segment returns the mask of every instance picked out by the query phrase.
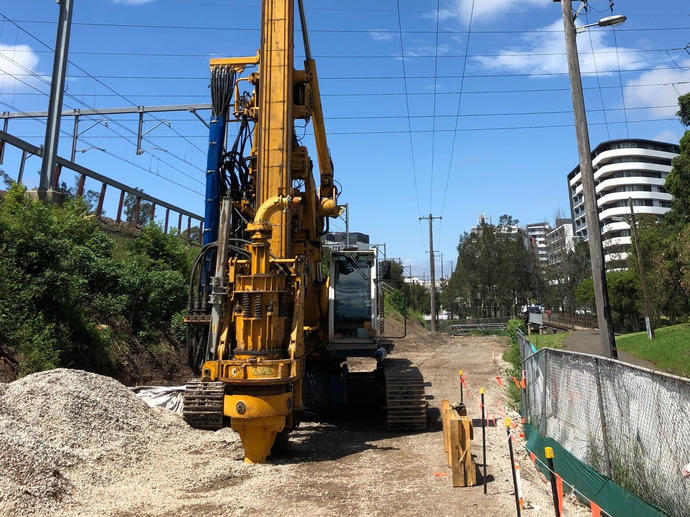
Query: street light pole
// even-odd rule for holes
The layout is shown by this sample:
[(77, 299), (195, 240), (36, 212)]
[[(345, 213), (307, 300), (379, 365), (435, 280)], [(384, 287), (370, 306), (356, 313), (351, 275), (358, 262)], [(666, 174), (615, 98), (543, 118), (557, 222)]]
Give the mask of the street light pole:
[(631, 219), (631, 227), (636, 250), (639, 270), (640, 280), (645, 309), (645, 322), (648, 339), (652, 340), (655, 339), (655, 334), (651, 319), (652, 317), (651, 306), (648, 295), (648, 291), (646, 281), (646, 277), (644, 271), (643, 259), (639, 245), (636, 220), (634, 211), (632, 198), (629, 198), (629, 203)]
[(617, 359), (617, 352), (607, 289), (607, 285), (604, 264), (604, 254), (601, 237), (601, 232), (597, 204), (590, 145), (576, 41), (576, 33), (571, 0), (561, 0), (569, 74), (572, 96), (580, 166), (580, 170), (586, 216), (587, 227), (595, 300), (601, 343), (601, 352), (603, 356)]

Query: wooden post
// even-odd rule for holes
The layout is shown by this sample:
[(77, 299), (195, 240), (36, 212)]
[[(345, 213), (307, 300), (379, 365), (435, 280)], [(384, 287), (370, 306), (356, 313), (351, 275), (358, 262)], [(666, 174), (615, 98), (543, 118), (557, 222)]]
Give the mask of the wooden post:
[(117, 213), (116, 222), (120, 224), (121, 220), (122, 212), (125, 198), (125, 194), (126, 194), (124, 190), (122, 190), (120, 196)]
[(180, 212), (178, 220), (178, 233), (181, 238), (182, 234), (182, 215)]
[(138, 227), (139, 218), (139, 214), (141, 201), (141, 197), (137, 196), (135, 201), (133, 219), (132, 223), (134, 227)]
[(448, 436), (449, 438), (448, 429), (448, 411), (450, 407), (448, 400), (444, 399), (441, 405), (441, 414), (443, 434), (444, 444), (444, 451), (448, 453), (448, 441), (449, 443)]
[(188, 216), (187, 227), (187, 239), (190, 240), (191, 240), (191, 217)]
[(453, 486), (473, 486), (477, 484), (476, 475), (476, 465), (472, 458), (471, 454), (472, 424), (469, 418), (455, 415), (450, 417), (450, 436), (451, 462), (453, 482)]
[(96, 210), (96, 215), (99, 219), (101, 217), (105, 195), (107, 184), (103, 182), (100, 193)]
[(85, 181), (86, 176), (82, 174), (79, 179), (77, 189), (77, 197), (79, 197), (83, 196)]
[(169, 219), (170, 209), (168, 208), (166, 208), (165, 218), (164, 229), (164, 233), (166, 234), (168, 233), (168, 229)]

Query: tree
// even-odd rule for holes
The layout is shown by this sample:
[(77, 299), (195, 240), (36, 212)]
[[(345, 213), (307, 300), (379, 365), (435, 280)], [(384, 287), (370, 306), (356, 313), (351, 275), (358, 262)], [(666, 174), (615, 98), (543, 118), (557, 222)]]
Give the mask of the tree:
[[(637, 275), (631, 270), (606, 272), (609, 299), (614, 326), (617, 331), (636, 331), (640, 329), (639, 323), (641, 318), (639, 281)], [(587, 278), (578, 285), (576, 291), (577, 301), (580, 306), (595, 311), (594, 293), (591, 278)]]
[[(680, 153), (673, 161), (673, 168), (668, 174), (665, 183), (665, 188), (669, 193), (673, 195), (671, 210), (666, 216), (666, 220), (671, 224), (681, 225), (690, 222), (690, 130), (686, 130), (680, 141)], [(678, 115), (685, 126), (690, 126), (690, 93), (679, 97), (680, 108)]]
[(524, 245), (525, 233), (514, 228), (519, 221), (508, 215), (501, 215), (498, 226), (481, 221), (475, 231), (461, 235), (459, 241), (457, 266), (441, 296), (441, 300), (445, 308), (459, 315), (483, 317), (514, 314), (515, 304), (526, 301), (533, 296), (539, 296), (540, 282), (534, 278), (539, 275), (539, 267), (533, 254)]
[(591, 277), (591, 268), (588, 243), (579, 239), (572, 250), (567, 249), (564, 244), (558, 255), (556, 261), (545, 268), (546, 292), (545, 303), (549, 306), (573, 314), (580, 306), (577, 299), (577, 287), (584, 280)]
[[(138, 219), (135, 223), (139, 226), (147, 226), (152, 222), (151, 213), (152, 204), (149, 202), (141, 200), (139, 208)], [(134, 222), (134, 218), (136, 207), (137, 196), (127, 193), (124, 202), (124, 208), (125, 220), (128, 222)], [(135, 189), (140, 192), (144, 191), (141, 189)], [(181, 232), (182, 232), (182, 229), (177, 229)]]

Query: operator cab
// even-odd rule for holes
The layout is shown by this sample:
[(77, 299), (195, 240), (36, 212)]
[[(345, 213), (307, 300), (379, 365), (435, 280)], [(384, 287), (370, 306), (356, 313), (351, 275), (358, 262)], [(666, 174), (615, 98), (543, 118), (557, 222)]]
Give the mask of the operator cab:
[(381, 338), (383, 325), (382, 300), (379, 287), (377, 249), (370, 250), (349, 250), (332, 252), (330, 264), (329, 299), (329, 351), (349, 356), (373, 356), (378, 348), (390, 346), (390, 342), (384, 342)]

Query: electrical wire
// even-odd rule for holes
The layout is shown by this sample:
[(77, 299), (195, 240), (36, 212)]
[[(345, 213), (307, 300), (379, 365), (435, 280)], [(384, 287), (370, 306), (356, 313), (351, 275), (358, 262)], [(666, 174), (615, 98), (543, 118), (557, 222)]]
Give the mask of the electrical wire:
[[(501, 94), (510, 93), (522, 93), (569, 92), (572, 90), (568, 87), (564, 87), (558, 88), (552, 87), (550, 88), (506, 89), (488, 90), (484, 89), (480, 90), (466, 90), (462, 92), (463, 96), (468, 95)], [(380, 96), (384, 97), (401, 96), (419, 96), (432, 94), (428, 91), (410, 92), (393, 92), (371, 91), (369, 92), (327, 93), (322, 93), (320, 97), (373, 97)], [(161, 93), (153, 94), (145, 93), (127, 94), (127, 95), (145, 98), (185, 98), (189, 99), (198, 98), (207, 98), (207, 95), (194, 93), (184, 94), (171, 94)], [(673, 82), (647, 83), (635, 84), (634, 88), (682, 85), (690, 84), (690, 81), (674, 81)], [(0, 92), (0, 93), (13, 94), (21, 96), (34, 96), (39, 94), (28, 92)], [(437, 95), (458, 95), (460, 91), (440, 91)], [(113, 94), (89, 94), (90, 97), (113, 97), (118, 96)], [(620, 89), (620, 85), (610, 86), (603, 85), (601, 89)], [(597, 89), (596, 87), (583, 87), (583, 90), (592, 90)]]
[[(595, 57), (594, 51), (592, 35), (591, 31), (586, 31), (589, 37), (590, 47), (592, 55), (594, 69), (595, 69), (597, 85), (604, 119), (606, 130), (607, 140), (611, 140), (611, 137), (609, 129), (604, 101), (603, 96), (603, 92), (601, 88), (601, 83), (599, 75), (597, 72), (596, 55)], [(589, 17), (587, 11), (585, 11), (585, 19), (587, 24), (589, 24)]]
[[(107, 155), (117, 159), (143, 171), (156, 176), (166, 181), (203, 197), (201, 192), (194, 190), (183, 184), (159, 174), (136, 163), (111, 152), (104, 150), (103, 152)], [(0, 99), (0, 104), (5, 106), (18, 112), (23, 112), (15, 106)], [(81, 139), (84, 143), (90, 146), (97, 147), (93, 143), (85, 139)], [(31, 117), (32, 119), (45, 125), (45, 121), (36, 117)], [(61, 130), (64, 136), (72, 137), (65, 131)], [(28, 86), (33, 88), (33, 86), (27, 83), (24, 83)], [(4, 72), (1, 68), (0, 72)]]
[[(418, 217), (421, 217), (419, 194), (417, 182), (416, 162), (415, 157), (413, 139), (413, 134), (410, 115), (410, 108), (406, 72), (406, 67), (401, 16), (400, 11), (400, 0), (396, 0), (399, 42), (400, 46), (400, 57), (403, 74), (403, 83), (405, 95), (405, 101), (407, 120), (410, 151), (416, 204)], [(420, 223), (419, 227), (421, 240), (426, 249)]]
[[(616, 57), (618, 68), (618, 76), (621, 93), (622, 102), (624, 110), (623, 111), (625, 122), (626, 134), (626, 138), (629, 138), (629, 131), (626, 106), (625, 97), (620, 67), (620, 62), (618, 52), (616, 52)], [(614, 44), (616, 51), (618, 48), (616, 33), (616, 29), (613, 25), (612, 30), (614, 38)]]
[[(92, 22), (72, 22), (72, 26), (78, 26), (108, 28), (125, 28), (148, 29), (217, 31), (226, 32), (261, 32), (260, 27), (233, 27), (157, 24), (139, 24)], [(369, 34), (373, 33), (396, 34), (400, 31), (394, 29), (348, 29), (326, 28), (310, 28), (310, 33), (343, 34)], [(527, 34), (558, 33), (563, 31), (556, 29), (516, 29), (512, 30), (485, 30), (475, 31), (475, 34)], [(630, 28), (618, 29), (622, 32), (647, 32), (670, 31), (688, 31), (690, 27), (634, 27)], [(52, 25), (56, 22), (50, 20), (15, 20), (19, 23), (36, 24), (48, 24)], [(425, 30), (404, 30), (403, 34), (434, 34), (435, 31)], [(448, 29), (440, 32), (446, 34), (466, 34), (466, 31)]]
[[(573, 123), (557, 124), (531, 125), (509, 126), (475, 127), (452, 129), (435, 129), (437, 133), (500, 131), (535, 129), (568, 128), (576, 127)], [(329, 135), (340, 136), (374, 135), (379, 134), (409, 134), (409, 130), (404, 129), (402, 130), (383, 130), (361, 131), (329, 131)], [(674, 121), (678, 119), (671, 117), (662, 117), (658, 118), (651, 118), (636, 120), (628, 120), (627, 123), (643, 123), (663, 121)], [(415, 134), (429, 134), (433, 130), (412, 130), (411, 132)], [(89, 138), (99, 139), (118, 138), (115, 136), (95, 136)], [(588, 122), (588, 126), (595, 126), (604, 125), (604, 122)], [(203, 135), (187, 135), (188, 138), (208, 138)], [(624, 124), (627, 122), (622, 121), (620, 122), (608, 122), (612, 125), (619, 124)], [(313, 136), (313, 133), (307, 133), (307, 136)], [(21, 138), (33, 138), (28, 135)], [(175, 138), (173, 135), (167, 138)]]
[[(203, 184), (199, 180), (164, 160), (156, 155), (157, 160), (162, 163), (175, 170), (189, 179), (199, 184)], [(26, 82), (19, 79), (19, 74), (4, 72), (8, 76), (12, 77), (30, 87), (36, 91), (48, 97), (49, 94), (38, 89)], [(89, 105), (72, 94), (65, 92), (65, 96), (91, 109), (96, 109)], [(31, 70), (8, 56), (3, 55), (2, 58), (13, 63), (18, 67), (26, 71), (32, 72)], [(29, 75), (36, 78), (47, 85), (52, 83), (37, 73), (33, 72), (30, 74), (21, 74), (24, 75)], [(129, 141), (126, 136), (118, 132), (110, 126), (106, 126), (108, 130), (114, 133), (119, 137)], [(122, 128), (135, 134), (132, 130), (111, 118), (104, 117)], [(178, 159), (196, 168), (196, 166), (190, 162), (188, 162), (182, 158), (173, 155)], [(94, 120), (92, 119), (87, 117), (87, 120)], [(69, 109), (76, 109), (68, 106)]]
[[(429, 75), (405, 76), (388, 75), (384, 76), (368, 76), (329, 76), (319, 77), (319, 80), (348, 81), (365, 81), (411, 79), (428, 79)], [(127, 75), (102, 75), (101, 78), (106, 79), (135, 80), (168, 80), (175, 81), (179, 80), (204, 81), (208, 81), (208, 77), (196, 76), (151, 76), (141, 75), (137, 76)], [(465, 74), (463, 78), (482, 78), (531, 77), (567, 76), (569, 72), (527, 72), (522, 73), (482, 74)], [(631, 73), (666, 70), (675, 70), (675, 67), (662, 67), (608, 70), (581, 71), (581, 75), (595, 75), (609, 73)], [(438, 75), (434, 78), (441, 79), (462, 79), (463, 75)], [(93, 78), (93, 76), (89, 74), (80, 75), (70, 74), (68, 78), (76, 79)], [(16, 75), (34, 75), (26, 73)]]
[(472, 0), (470, 16), (468, 26), (467, 37), (465, 47), (465, 57), (463, 61), (456, 115), (455, 125), (454, 127), (448, 169), (441, 209), (441, 218), (443, 215), (446, 202), (453, 161), (458, 130), (458, 124), (460, 119), (461, 105), (463, 95), (465, 74), (467, 61), (467, 55), (469, 51), (470, 39), (475, 2), (475, 0)]
[(433, 95), (432, 112), (432, 130), (431, 157), (430, 180), (429, 205), (429, 213), (432, 213), (433, 190), (433, 186), (435, 159), (436, 114), (436, 108), (438, 84), (438, 61), (439, 39), (440, 7), (440, 0), (437, 0), (436, 17), (436, 35), (435, 44), (434, 67)]
[[(131, 105), (136, 107), (137, 104), (105, 83), (95, 76), (94, 76), (74, 62), (68, 59), (67, 61), (73, 66), (87, 75), (113, 93), (127, 102)], [(18, 29), (48, 49), (54, 51), (52, 47), (23, 27), (17, 22), (11, 19), (4, 14), (0, 12), (0, 15)], [(187, 142), (204, 155), (206, 154), (203, 150), (190, 141)], [(160, 122), (164, 122), (162, 120), (154, 115), (151, 117)], [(169, 127), (172, 131), (177, 133), (176, 129)]]

